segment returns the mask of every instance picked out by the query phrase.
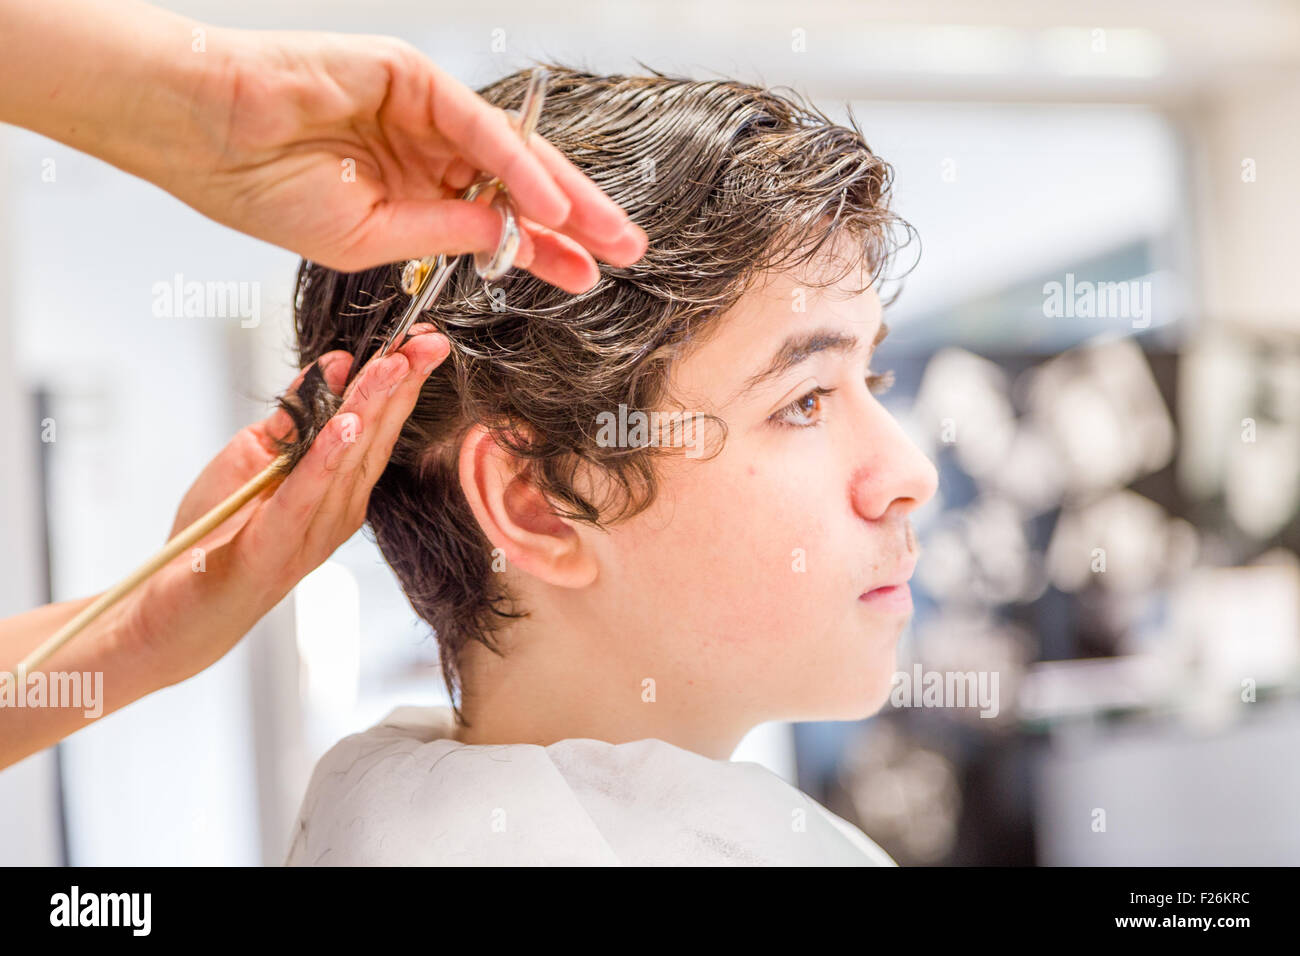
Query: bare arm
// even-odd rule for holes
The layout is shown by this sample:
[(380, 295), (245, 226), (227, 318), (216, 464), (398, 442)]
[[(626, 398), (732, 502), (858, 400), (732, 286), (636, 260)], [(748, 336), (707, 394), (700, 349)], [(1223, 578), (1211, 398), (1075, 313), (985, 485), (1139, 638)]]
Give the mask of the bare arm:
[[(144, 656), (131, 652), (132, 642), (126, 638), (121, 607), (114, 607), (87, 627), (79, 637), (58, 650), (41, 669), (43, 673), (102, 674), (102, 698), (69, 707), (46, 706), (16, 706), (12, 698), (6, 698), (0, 710), (0, 769), (44, 748), (161, 686)], [(92, 596), (43, 606), (0, 622), (0, 672), (13, 672), (20, 660), (98, 596)], [(26, 693), (25, 684), (12, 685), (12, 693)], [(86, 717), (86, 710), (93, 706), (95, 717)]]
[(160, 158), (170, 154), (177, 165), (198, 157), (205, 119), (197, 112), (206, 84), (218, 82), (227, 62), (219, 49), (209, 54), (192, 50), (194, 31), (208, 29), (196, 21), (131, 0), (61, 0), (57, 3), (27, 3), (20, 0), (0, 0), (0, 120), (30, 129), (148, 179), (154, 179)]

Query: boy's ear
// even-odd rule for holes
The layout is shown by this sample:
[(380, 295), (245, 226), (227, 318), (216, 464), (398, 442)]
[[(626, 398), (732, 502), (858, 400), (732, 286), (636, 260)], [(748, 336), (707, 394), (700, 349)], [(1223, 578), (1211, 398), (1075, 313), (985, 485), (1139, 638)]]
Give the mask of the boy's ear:
[(501, 549), (506, 561), (541, 580), (556, 586), (577, 588), (589, 585), (597, 575), (597, 564), (594, 553), (586, 546), (570, 520), (553, 514), (550, 503), (529, 477), (526, 460), (518, 458), (500, 445), (483, 425), (475, 424), (468, 430), (461, 444), (458, 465), (460, 482), (474, 516), (493, 546)]

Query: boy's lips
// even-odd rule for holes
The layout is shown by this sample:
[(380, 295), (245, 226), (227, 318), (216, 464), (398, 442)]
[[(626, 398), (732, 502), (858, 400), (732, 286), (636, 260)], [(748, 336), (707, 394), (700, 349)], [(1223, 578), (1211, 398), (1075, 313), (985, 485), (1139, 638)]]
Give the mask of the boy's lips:
[(879, 584), (858, 596), (860, 601), (882, 610), (910, 611), (912, 606), (911, 592), (908, 583), (915, 569), (916, 557), (913, 553), (901, 563), (896, 572), (888, 576)]
[(912, 609), (912, 601), (910, 588), (905, 581), (901, 584), (876, 588), (861, 595), (858, 600), (876, 610), (897, 613), (909, 613)]

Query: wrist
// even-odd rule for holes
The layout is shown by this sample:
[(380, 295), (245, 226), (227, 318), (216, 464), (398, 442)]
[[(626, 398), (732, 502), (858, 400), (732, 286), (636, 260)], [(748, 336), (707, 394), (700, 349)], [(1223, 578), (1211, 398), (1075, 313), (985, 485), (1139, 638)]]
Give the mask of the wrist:
[(201, 114), (208, 98), (217, 93), (226, 70), (228, 42), (221, 42), (228, 32), (134, 0), (103, 3), (98, 0), (63, 0), (55, 5), (0, 4), (0, 119), (32, 130), (151, 180), (156, 168), (194, 161), (191, 144), (201, 142), (206, 118)]
[(104, 671), (106, 688), (110, 683), (109, 674), (117, 706), (122, 706), (176, 682), (161, 654), (157, 634), (149, 630), (150, 582), (146, 581), (137, 590), (106, 610), (102, 616), (90, 625), (86, 634), (86, 654), (98, 663), (97, 669)]
[(185, 681), (220, 660), (284, 595), (277, 588), (269, 590), (266, 580), (251, 581), (231, 560), (231, 551), (223, 548), (207, 552), (201, 569), (193, 567), (187, 555), (154, 574), (113, 609), (118, 612), (111, 622), (106, 621), (106, 640), (120, 659), (130, 661), (138, 677), (138, 696)]
[(116, 130), (99, 154), (118, 168), (144, 179), (185, 200), (186, 186), (218, 164), (228, 133), (230, 110), (237, 84), (239, 52), (232, 36), (238, 32), (179, 18), (156, 40), (155, 59), (135, 82), (154, 84), (153, 90), (139, 101), (135, 117), (126, 130)]

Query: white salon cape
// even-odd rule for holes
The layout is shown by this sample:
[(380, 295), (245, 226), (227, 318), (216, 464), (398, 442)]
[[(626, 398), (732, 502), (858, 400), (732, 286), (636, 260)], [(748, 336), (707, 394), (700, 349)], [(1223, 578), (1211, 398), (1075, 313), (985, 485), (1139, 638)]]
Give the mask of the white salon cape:
[(895, 862), (863, 833), (757, 763), (713, 760), (655, 738), (619, 744), (586, 739), (566, 739), (550, 745), (468, 745), (451, 739), (456, 727), (449, 707), (400, 707), (370, 730), (344, 738), (322, 757), (312, 775), (293, 834), (286, 865), (782, 865), (895, 866)]

